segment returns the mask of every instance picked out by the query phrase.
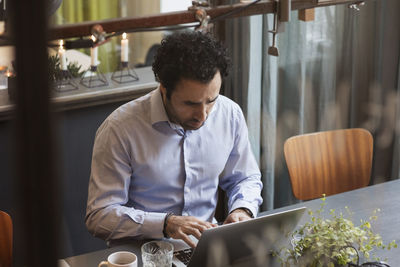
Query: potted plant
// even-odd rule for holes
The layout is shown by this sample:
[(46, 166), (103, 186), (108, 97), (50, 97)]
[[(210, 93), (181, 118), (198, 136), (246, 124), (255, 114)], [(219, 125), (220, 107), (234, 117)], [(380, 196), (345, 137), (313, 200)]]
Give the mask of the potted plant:
[[(373, 256), (374, 249), (391, 249), (398, 246), (394, 240), (388, 244), (384, 244), (380, 235), (373, 232), (371, 225), (373, 221), (377, 220), (377, 215), (379, 209), (375, 210), (369, 220), (361, 220), (360, 226), (356, 226), (351, 219), (346, 218), (342, 213), (336, 214), (336, 210), (330, 210), (330, 218), (324, 220), (321, 215), (324, 210), (325, 202), (325, 196), (323, 196), (320, 208), (316, 211), (309, 210), (310, 221), (305, 224), (290, 234), (291, 238), (291, 247), (284, 247), (274, 253), (278, 258), (282, 266), (316, 267), (323, 266), (333, 267), (340, 266), (359, 266), (360, 256), (367, 260), (379, 261), (379, 258)], [(353, 213), (346, 207), (347, 214), (351, 217)]]
[[(60, 65), (60, 59), (58, 55), (57, 54), (55, 55), (50, 55), (48, 60), (49, 66), (49, 75), (50, 81), (54, 82), (63, 78), (62, 73)], [(81, 65), (80, 65), (76, 62), (69, 62), (67, 66), (67, 69), (69, 73), (70, 73), (72, 78), (79, 78), (83, 76), (84, 71), (81, 71)]]

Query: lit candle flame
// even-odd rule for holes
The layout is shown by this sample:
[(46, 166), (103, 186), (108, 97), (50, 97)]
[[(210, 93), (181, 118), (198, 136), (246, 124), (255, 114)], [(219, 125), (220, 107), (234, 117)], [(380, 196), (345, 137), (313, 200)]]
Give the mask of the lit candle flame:
[(60, 48), (63, 48), (63, 40), (60, 40), (59, 43)]
[(5, 74), (7, 77), (10, 77), (14, 74), (9, 70), (7, 70)]
[(122, 34), (122, 38), (125, 39), (126, 39), (126, 35), (127, 36), (125, 32)]
[(96, 42), (96, 38), (93, 34), (90, 38), (94, 41), (92, 42)]

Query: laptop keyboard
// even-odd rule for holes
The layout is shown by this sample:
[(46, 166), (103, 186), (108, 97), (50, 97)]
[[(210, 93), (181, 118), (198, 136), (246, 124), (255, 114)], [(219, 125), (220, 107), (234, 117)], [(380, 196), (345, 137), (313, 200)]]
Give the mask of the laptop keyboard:
[(189, 248), (187, 249), (176, 251), (174, 252), (174, 256), (184, 263), (185, 265), (189, 265), (188, 264), (193, 253), (193, 248)]

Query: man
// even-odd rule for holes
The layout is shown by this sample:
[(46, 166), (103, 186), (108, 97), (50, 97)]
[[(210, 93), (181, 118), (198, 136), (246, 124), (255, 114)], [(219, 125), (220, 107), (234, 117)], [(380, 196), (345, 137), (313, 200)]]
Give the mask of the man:
[(260, 173), (250, 147), (247, 127), (240, 107), (232, 101), (219, 94), (222, 82), (222, 77), (227, 75), (228, 61), (225, 49), (211, 37), (198, 32), (174, 33), (165, 38), (157, 52), (153, 66), (153, 71), (160, 84), (158, 89), (115, 110), (98, 129), (94, 146), (86, 218), (86, 225), (93, 235), (108, 240), (127, 238), (155, 238), (170, 237), (183, 240), (192, 247), (196, 246), (190, 236), (199, 238), (204, 230), (216, 226), (214, 216), (219, 185), (227, 193), (229, 214), (224, 223), (230, 223), (249, 219), (257, 213), (258, 206), (262, 203)]

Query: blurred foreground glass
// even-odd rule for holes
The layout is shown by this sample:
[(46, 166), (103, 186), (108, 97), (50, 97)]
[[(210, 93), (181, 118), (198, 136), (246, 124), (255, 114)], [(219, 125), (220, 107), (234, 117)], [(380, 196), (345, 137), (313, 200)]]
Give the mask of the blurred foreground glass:
[(172, 260), (174, 247), (171, 243), (163, 241), (152, 241), (144, 244), (141, 248), (143, 267), (172, 267)]

